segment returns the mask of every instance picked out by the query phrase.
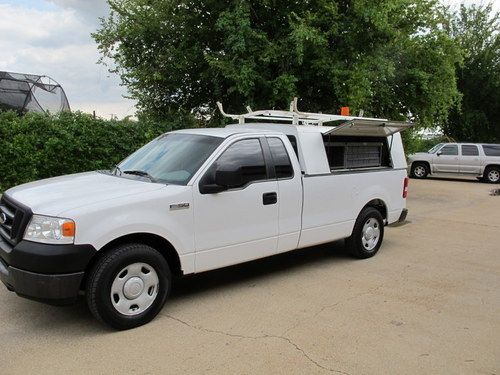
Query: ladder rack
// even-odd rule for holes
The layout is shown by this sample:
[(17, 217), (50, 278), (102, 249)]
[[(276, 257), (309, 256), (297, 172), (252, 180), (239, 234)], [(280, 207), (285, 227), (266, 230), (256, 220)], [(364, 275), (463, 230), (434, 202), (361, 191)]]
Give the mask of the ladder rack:
[(237, 115), (235, 114), (227, 114), (224, 110), (221, 102), (217, 102), (217, 105), (220, 111), (223, 116), (237, 120), (239, 124), (245, 124), (245, 119), (260, 120), (268, 120), (285, 122), (289, 122), (293, 125), (312, 125), (321, 126), (326, 123), (336, 121), (340, 121), (345, 122), (355, 120), (365, 120), (379, 124), (389, 121), (387, 119), (369, 118), (365, 117), (347, 116), (328, 114), (304, 112), (299, 111), (297, 107), (297, 100), (296, 96), (290, 104), (290, 111), (278, 110), (264, 110), (254, 111), (248, 106), (246, 107), (247, 113)]

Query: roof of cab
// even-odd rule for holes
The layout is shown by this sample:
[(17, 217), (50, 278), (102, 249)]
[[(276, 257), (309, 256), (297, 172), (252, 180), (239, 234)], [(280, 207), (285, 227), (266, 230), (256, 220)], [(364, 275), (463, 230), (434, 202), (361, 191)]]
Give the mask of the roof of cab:
[(265, 133), (273, 134), (280, 133), (279, 131), (271, 131), (267, 129), (258, 129), (254, 128), (242, 127), (238, 126), (238, 127), (212, 128), (197, 128), (178, 130), (172, 132), (175, 133), (182, 133), (202, 135), (224, 138), (237, 134), (250, 134), (254, 133), (258, 134)]

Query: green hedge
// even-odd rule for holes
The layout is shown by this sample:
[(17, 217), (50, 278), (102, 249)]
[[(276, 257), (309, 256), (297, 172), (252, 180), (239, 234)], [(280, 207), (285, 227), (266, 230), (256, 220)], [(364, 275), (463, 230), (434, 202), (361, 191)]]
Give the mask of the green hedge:
[(198, 123), (189, 115), (171, 115), (163, 122), (120, 120), (122, 121), (95, 119), (89, 115), (78, 112), (52, 115), (30, 113), (22, 117), (13, 112), (0, 112), (0, 193), (13, 186), (23, 183), (49, 177), (85, 171), (110, 168), (139, 147), (159, 135), (175, 128), (196, 127)]

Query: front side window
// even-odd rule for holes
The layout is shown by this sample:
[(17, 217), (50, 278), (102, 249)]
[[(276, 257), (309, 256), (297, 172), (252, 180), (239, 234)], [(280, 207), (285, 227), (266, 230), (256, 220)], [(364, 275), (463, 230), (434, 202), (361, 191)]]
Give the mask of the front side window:
[(212, 166), (209, 171), (207, 177), (210, 184), (215, 178), (215, 170), (218, 169), (226, 171), (234, 171), (241, 170), (242, 182), (240, 187), (244, 186), (252, 182), (267, 179), (267, 172), (266, 165), (261, 145), (259, 139), (245, 139), (234, 143), (228, 147)]
[(441, 155), (458, 155), (458, 146), (456, 145), (447, 145), (443, 147), (439, 151)]
[(462, 156), (478, 156), (479, 154), (477, 146), (471, 145), (463, 145), (461, 146)]
[(434, 153), (444, 144), (440, 143), (431, 148), (431, 149), (427, 152), (432, 154)]
[(132, 154), (119, 164), (115, 172), (123, 177), (132, 178), (142, 178), (146, 177), (155, 182), (183, 185), (187, 184), (191, 178), (206, 160), (222, 142), (223, 138), (202, 135), (175, 133), (169, 133), (158, 138), (147, 144)]
[(273, 137), (267, 139), (271, 152), (275, 167), (276, 178), (289, 178), (293, 177), (293, 168), (287, 151), (281, 139)]

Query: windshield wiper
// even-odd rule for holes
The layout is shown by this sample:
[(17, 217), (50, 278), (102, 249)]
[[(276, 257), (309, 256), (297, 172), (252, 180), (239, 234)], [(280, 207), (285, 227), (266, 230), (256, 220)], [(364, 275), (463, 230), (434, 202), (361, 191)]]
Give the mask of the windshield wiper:
[(148, 178), (152, 182), (157, 182), (157, 180), (148, 173), (148, 172), (140, 170), (126, 170), (121, 173), (126, 174), (128, 174), (135, 175)]

